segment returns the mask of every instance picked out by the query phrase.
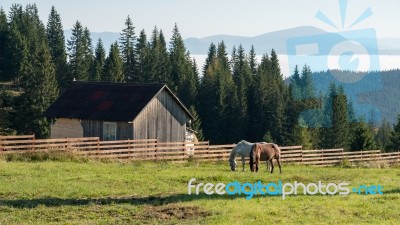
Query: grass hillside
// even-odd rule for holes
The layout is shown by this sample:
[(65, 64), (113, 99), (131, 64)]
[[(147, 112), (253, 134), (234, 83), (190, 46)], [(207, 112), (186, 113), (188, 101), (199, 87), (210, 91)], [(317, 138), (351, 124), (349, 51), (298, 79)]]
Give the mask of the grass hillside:
[[(349, 168), (335, 167), (323, 168), (283, 165), (283, 174), (276, 173), (272, 174), (266, 173), (264, 165), (258, 174), (247, 172), (231, 172), (227, 163), (197, 163), (175, 164), (166, 162), (150, 163), (132, 163), (128, 164), (116, 163), (60, 161), (25, 162), (0, 160), (0, 224), (208, 224), (325, 224), (397, 224), (400, 219), (400, 189), (399, 185), (400, 173), (399, 168)], [(281, 181), (286, 182), (301, 182), (308, 183), (321, 181), (325, 183), (347, 181), (351, 186), (364, 184), (368, 185), (379, 184), (383, 186), (384, 195), (359, 195), (352, 193), (346, 196), (325, 196), (321, 195), (309, 196), (289, 196), (284, 200), (279, 196), (258, 196), (246, 201), (245, 196), (212, 195), (187, 195), (187, 183), (192, 178), (196, 178), (198, 182), (226, 183), (237, 180), (241, 182), (255, 182), (259, 180), (265, 183)]]

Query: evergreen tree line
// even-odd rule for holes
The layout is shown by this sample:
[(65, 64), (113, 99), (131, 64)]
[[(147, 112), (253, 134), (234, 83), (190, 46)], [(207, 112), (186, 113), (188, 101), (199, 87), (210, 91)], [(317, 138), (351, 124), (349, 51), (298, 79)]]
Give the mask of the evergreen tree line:
[(84, 81), (132, 82), (147, 83), (166, 83), (180, 98), (187, 105), (194, 116), (193, 128), (200, 130), (198, 136), (202, 137), (199, 119), (195, 110), (195, 99), (197, 95), (198, 81), (198, 72), (195, 61), (191, 59), (189, 54), (184, 45), (183, 41), (176, 24), (168, 48), (163, 32), (155, 27), (149, 39), (143, 29), (137, 37), (131, 18), (128, 16), (125, 22), (125, 27), (122, 31), (119, 40), (112, 44), (107, 55), (101, 39), (97, 40), (96, 46), (93, 45), (89, 29), (85, 27), (78, 21), (73, 25), (71, 38), (65, 43), (64, 31), (60, 16), (54, 7), (52, 7), (46, 26), (40, 21), (36, 4), (25, 6), (14, 4), (7, 15), (2, 8), (0, 12), (0, 80), (13, 85), (1, 85), (13, 90), (2, 90), (0, 103), (1, 111), (0, 125), (2, 134), (35, 134), (37, 138), (49, 137), (50, 131), (49, 121), (41, 115), (48, 107), (65, 89), (73, 80)]
[(400, 122), (392, 128), (390, 124), (384, 121), (380, 129), (376, 129), (354, 115), (352, 106), (342, 88), (332, 84), (328, 93), (317, 93), (312, 81), (311, 70), (308, 66), (304, 66), (301, 72), (297, 69), (288, 81), (284, 79), (281, 72), (278, 58), (274, 50), (263, 56), (259, 64), (253, 47), (247, 54), (243, 46), (233, 47), (230, 57), (223, 41), (219, 43), (210, 45), (206, 61), (200, 77), (195, 60), (190, 58), (176, 24), (173, 29), (172, 39), (167, 43), (162, 31), (155, 27), (148, 39), (144, 30), (136, 34), (132, 19), (128, 16), (118, 41), (109, 46), (108, 55), (100, 38), (93, 47), (89, 29), (78, 21), (73, 25), (72, 34), (66, 45), (60, 14), (52, 7), (46, 27), (39, 19), (36, 5), (28, 5), (24, 8), (20, 5), (12, 5), (8, 17), (1, 8), (0, 13), (0, 80), (12, 83), (16, 91), (2, 90), (0, 102), (0, 133), (5, 134), (15, 133), (22, 134), (35, 134), (39, 138), (50, 136), (49, 121), (42, 116), (43, 112), (73, 80), (86, 81), (133, 82), (144, 83), (166, 83), (189, 108), (195, 119), (192, 123), (192, 128), (198, 132), (198, 138), (209, 140), (213, 143), (230, 143), (242, 140), (275, 142), (281, 145), (302, 145), (306, 148), (322, 148), (343, 147), (350, 150), (381, 148), (387, 150), (400, 149)]
[(344, 148), (348, 150), (365, 150), (380, 149), (384, 151), (397, 151), (400, 147), (398, 133), (400, 129), (400, 114), (397, 123), (393, 128), (385, 118), (378, 127), (372, 116), (369, 122), (362, 116), (356, 116), (351, 100), (349, 100), (342, 86), (337, 86), (333, 83), (330, 84), (329, 89), (326, 94), (322, 93), (316, 93), (315, 85), (312, 78), (313, 74), (309, 67), (305, 65), (300, 73), (298, 67), (296, 66), (294, 73), (290, 78), (290, 86), (293, 98), (302, 105), (299, 117), (299, 124), (302, 130), (299, 134), (303, 140), (303, 146), (318, 148)]

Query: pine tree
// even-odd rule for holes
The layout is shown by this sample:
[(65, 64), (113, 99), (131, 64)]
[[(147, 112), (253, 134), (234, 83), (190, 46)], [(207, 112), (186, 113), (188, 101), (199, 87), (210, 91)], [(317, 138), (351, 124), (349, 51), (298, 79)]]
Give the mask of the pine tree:
[(354, 110), (353, 104), (351, 100), (352, 99), (348, 100), (347, 108), (348, 114), (348, 120), (350, 123), (355, 122), (356, 122), (357, 118), (356, 120), (356, 116)]
[(34, 134), (39, 138), (49, 137), (50, 131), (49, 121), (43, 117), (43, 113), (47, 108), (55, 99), (58, 95), (58, 91), (55, 70), (47, 40), (45, 27), (39, 19), (37, 9), (35, 5), (28, 5), (22, 15), (24, 26), (18, 27), (18, 22), (14, 22), (14, 29), (19, 30), (20, 39), (24, 40), (24, 46), (30, 51), (25, 51), (21, 65), (20, 84), (24, 91), (18, 98), (16, 108), (21, 109), (15, 116), (15, 123), (18, 133), (25, 134)]
[(241, 115), (238, 97), (237, 96), (237, 89), (231, 73), (230, 71), (230, 67), (225, 45), (223, 41), (217, 45), (217, 55), (215, 67), (217, 76), (217, 90), (219, 103), (218, 105), (220, 121), (223, 123), (219, 126), (221, 130), (220, 139), (222, 143), (226, 143), (237, 142), (241, 140), (246, 132), (240, 129), (241, 128), (238, 124), (237, 120)]
[(386, 151), (390, 148), (391, 140), (391, 135), (393, 131), (391, 124), (385, 119), (384, 119), (375, 137), (375, 141), (377, 144), (378, 148), (384, 151)]
[(342, 86), (339, 86), (332, 100), (332, 126), (328, 135), (331, 135), (331, 139), (330, 147), (337, 148), (343, 148), (348, 149), (349, 139), (349, 128), (347, 108), (347, 100)]
[(217, 53), (216, 57), (217, 57), (222, 68), (227, 69), (229, 72), (230, 65), (229, 67), (229, 62), (228, 55), (224, 41), (221, 41), (221, 42), (217, 44)]
[(122, 57), (124, 65), (124, 75), (128, 81), (136, 81), (136, 79), (137, 75), (135, 74), (136, 70), (135, 69), (136, 63), (135, 44), (136, 38), (133, 23), (129, 15), (125, 21), (125, 27), (122, 31), (120, 39), (119, 38), (120, 44), (120, 50)]
[(7, 66), (6, 62), (7, 54), (7, 41), (9, 37), (9, 33), (7, 17), (2, 7), (0, 9), (0, 81), (8, 79), (7, 78)]
[(191, 124), (191, 128), (196, 132), (196, 136), (199, 141), (203, 141), (204, 139), (202, 128), (201, 129), (202, 124), (201, 119), (198, 114), (194, 106), (191, 106), (190, 108), (190, 112), (191, 114), (194, 118)]
[(185, 73), (184, 75), (185, 67), (185, 54), (186, 50), (184, 46), (183, 40), (180, 34), (176, 23), (173, 30), (172, 39), (171, 37), (169, 52), (171, 68), (171, 74), (172, 84), (171, 89), (178, 93), (178, 97), (181, 97), (179, 88), (182, 87), (182, 83), (185, 79)]
[(146, 78), (147, 82), (154, 83), (156, 82), (159, 73), (157, 64), (158, 62), (158, 54), (157, 50), (159, 43), (159, 32), (157, 28), (158, 27), (154, 27), (152, 34), (150, 38), (149, 45), (149, 64), (148, 68), (149, 70), (147, 74), (150, 75)]
[(3, 89), (1, 89), (0, 92), (0, 135), (13, 135), (16, 133), (12, 126), (13, 125), (12, 114), (13, 109), (12, 105), (13, 103), (13, 99), (11, 95)]
[(207, 58), (203, 67), (203, 75), (200, 80), (199, 91), (197, 98), (197, 105), (198, 112), (202, 121), (208, 121), (203, 124), (203, 130), (205, 139), (208, 140), (213, 139), (214, 141), (217, 131), (218, 121), (217, 114), (218, 116), (218, 111), (216, 107), (218, 102), (217, 97), (216, 81), (215, 74), (210, 72), (210, 67), (212, 63), (216, 60), (216, 49), (215, 45), (211, 42), (209, 49)]
[(93, 64), (94, 56), (93, 51), (93, 47), (89, 29), (86, 27), (84, 28), (83, 37), (83, 48), (84, 50), (83, 63), (85, 71), (85, 80), (88, 80), (90, 76), (90, 68), (92, 68)]
[(203, 126), (205, 138), (214, 143), (224, 143), (235, 142), (239, 138), (236, 127), (237, 109), (237, 98), (235, 86), (230, 71), (225, 49), (221, 45), (215, 53), (214, 45), (211, 43), (209, 50), (209, 58), (206, 59), (209, 63), (201, 81), (198, 100), (199, 102), (199, 113), (203, 121), (208, 121)]
[(165, 83), (169, 86), (173, 85), (171, 77), (171, 67), (168, 54), (166, 41), (163, 33), (160, 29), (159, 33), (157, 49), (156, 50), (158, 58), (157, 63), (158, 70), (158, 74), (156, 75), (158, 82)]
[(198, 96), (200, 85), (200, 78), (196, 60), (193, 57), (191, 67), (192, 71), (191, 76), (189, 80), (191, 88), (189, 90), (192, 92), (190, 102), (191, 100), (191, 105), (196, 106), (198, 106), (197, 98)]
[(359, 121), (361, 122), (356, 122), (352, 123), (352, 131), (353, 135), (350, 146), (350, 150), (354, 151), (365, 150), (371, 150), (375, 148), (376, 147), (372, 130), (370, 129), (364, 121)]
[(170, 84), (171, 89), (175, 91), (184, 104), (188, 105), (192, 105), (195, 98), (197, 94), (197, 86), (196, 88), (197, 78), (193, 72), (192, 63), (189, 52), (185, 48), (183, 40), (179, 32), (177, 25), (175, 24), (173, 31), (172, 37), (170, 43), (169, 52), (169, 56), (171, 68), (171, 74), (170, 76), (171, 80)]
[(397, 122), (393, 127), (393, 131), (391, 132), (390, 143), (388, 149), (388, 151), (399, 151), (400, 147), (400, 113), (398, 116)]
[(216, 47), (214, 43), (211, 43), (209, 48), (207, 57), (203, 66), (203, 74), (205, 74), (208, 68), (212, 62), (216, 57)]
[(284, 83), (282, 74), (280, 68), (279, 61), (275, 51), (272, 48), (269, 64), (265, 65), (267, 69), (266, 73), (267, 77), (270, 84), (267, 86), (269, 94), (269, 98), (267, 101), (267, 114), (268, 112), (267, 119), (268, 127), (271, 131), (272, 138), (280, 145), (284, 145), (291, 134), (285, 132), (284, 125), (286, 122), (285, 109), (287, 102), (288, 94), (288, 90)]
[(147, 82), (147, 77), (148, 77), (152, 76), (148, 74), (152, 70), (148, 69), (151, 68), (149, 57), (150, 57), (150, 50), (147, 42), (147, 38), (146, 34), (144, 30), (142, 30), (137, 41), (135, 49), (137, 58), (135, 69), (135, 72), (133, 73), (133, 77), (130, 77), (130, 81), (135, 82)]
[(300, 119), (298, 125), (295, 129), (299, 129), (295, 131), (297, 132), (293, 132), (297, 135), (299, 135), (299, 141), (294, 142), (293, 144), (298, 145), (302, 145), (302, 148), (305, 149), (314, 149), (313, 144), (312, 137), (306, 124), (302, 119)]
[(173, 34), (170, 43), (169, 53), (170, 58), (171, 70), (171, 74), (172, 84), (171, 88), (177, 93), (180, 98), (181, 96), (180, 91), (180, 87), (182, 87), (182, 82), (186, 79), (184, 71), (185, 71), (185, 62), (186, 57), (185, 56), (186, 50), (184, 46), (183, 40), (180, 34), (176, 23), (173, 30)]
[(313, 80), (312, 76), (312, 72), (309, 66), (305, 65), (304, 66), (302, 70), (300, 82), (300, 92), (301, 98), (303, 105), (303, 110), (300, 116), (304, 121), (307, 125), (307, 126), (312, 128), (319, 127), (320, 127), (318, 115), (318, 103), (315, 92), (316, 89)]
[(67, 81), (67, 86), (73, 79), (85, 81), (89, 79), (89, 73), (92, 63), (93, 59), (92, 46), (90, 37), (90, 33), (88, 29), (83, 27), (78, 20), (73, 26), (71, 39), (67, 41), (67, 46), (69, 62), (69, 73)]
[(57, 12), (53, 5), (48, 20), (46, 32), (52, 58), (56, 71), (56, 78), (60, 89), (65, 89), (66, 79), (68, 78), (67, 73), (67, 58), (65, 46), (65, 41), (63, 28), (60, 16)]
[(252, 44), (251, 49), (249, 53), (249, 64), (251, 72), (251, 73), (253, 76), (256, 75), (257, 71), (257, 64), (256, 53), (253, 45)]
[(90, 80), (94, 81), (98, 81), (102, 80), (103, 76), (104, 67), (105, 63), (106, 53), (103, 44), (102, 40), (99, 37), (95, 50), (95, 56), (93, 65), (91, 71), (92, 71), (90, 75)]
[(171, 87), (172, 83), (170, 76), (171, 74), (171, 69), (170, 65), (169, 58), (166, 46), (166, 42), (162, 31), (160, 31), (155, 27), (152, 34), (150, 45), (150, 57), (151, 73), (150, 71), (151, 77), (151, 82), (164, 83)]
[(293, 96), (292, 92), (292, 88), (293, 82), (289, 86), (289, 93), (287, 105), (285, 109), (285, 113), (286, 119), (284, 125), (284, 133), (287, 134), (286, 141), (285, 141), (287, 145), (305, 145), (308, 147), (311, 145), (311, 138), (308, 129), (307, 125), (301, 117), (300, 119), (300, 111), (302, 110), (302, 106), (301, 102), (295, 100), (292, 96)]
[(120, 82), (124, 82), (125, 80), (123, 66), (123, 62), (119, 52), (118, 44), (116, 41), (115, 43), (111, 45), (108, 57), (105, 61), (103, 77), (102, 79), (103, 81)]
[(370, 111), (370, 115), (368, 121), (368, 125), (369, 125), (371, 129), (373, 129), (377, 128), (378, 124), (377, 117), (376, 113), (377, 115), (377, 113), (375, 109), (371, 109)]
[(48, 120), (42, 116), (44, 112), (56, 98), (58, 95), (57, 82), (55, 76), (55, 70), (54, 65), (52, 62), (50, 53), (43, 43), (39, 50), (38, 48), (39, 57), (35, 63), (42, 66), (34, 66), (34, 73), (24, 79), (24, 86), (25, 92), (20, 97), (21, 107), (25, 109), (19, 113), (19, 118), (16, 119), (19, 121), (19, 133), (34, 134), (38, 138), (47, 138), (50, 134), (50, 124)]
[(236, 58), (233, 67), (233, 77), (236, 86), (238, 99), (238, 108), (237, 129), (241, 131), (238, 135), (245, 139), (249, 139), (247, 137), (249, 120), (248, 105), (249, 91), (253, 76), (251, 70), (250, 66), (246, 58), (245, 52), (243, 46), (239, 45), (237, 52)]
[(19, 84), (19, 82), (24, 75), (30, 72), (31, 66), (28, 59), (29, 53), (28, 41), (24, 34), (22, 35), (17, 21), (13, 20), (11, 22), (9, 34), (9, 39), (7, 43), (7, 56), (5, 60), (6, 65), (8, 65), (4, 68), (5, 74), (5, 79), (13, 81), (15, 84)]
[(302, 99), (302, 95), (301, 84), (302, 84), (299, 70), (297, 64), (294, 69), (294, 73), (293, 74), (290, 78), (290, 83), (292, 96), (296, 101), (300, 101)]
[(180, 93), (180, 98), (185, 105), (195, 105), (196, 103), (196, 99), (198, 92), (198, 74), (195, 67), (194, 62), (191, 61), (190, 55), (188, 52), (186, 55), (185, 72), (184, 70), (185, 76), (186, 74), (185, 79), (181, 84), (180, 90), (179, 95)]
[(315, 86), (313, 82), (312, 73), (312, 72), (309, 66), (308, 65), (304, 65), (301, 75), (301, 81), (300, 81), (302, 89), (302, 95), (303, 99), (306, 99), (315, 98)]
[(270, 108), (266, 105), (270, 95), (268, 88), (269, 82), (267, 76), (267, 72), (270, 61), (269, 57), (265, 54), (262, 58), (256, 74), (253, 79), (251, 91), (249, 93), (249, 115), (251, 127), (249, 130), (249, 140), (254, 141), (264, 140), (263, 138), (267, 131), (269, 131), (267, 121), (268, 119), (267, 114), (269, 114)]

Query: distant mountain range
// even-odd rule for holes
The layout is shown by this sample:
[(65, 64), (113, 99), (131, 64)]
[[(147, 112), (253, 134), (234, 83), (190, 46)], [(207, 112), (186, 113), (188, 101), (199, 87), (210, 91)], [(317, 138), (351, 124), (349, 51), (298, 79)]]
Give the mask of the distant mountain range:
[[(308, 26), (303, 26), (266, 33), (252, 37), (248, 37), (231, 35), (215, 35), (202, 38), (188, 38), (184, 40), (186, 48), (194, 55), (203, 55), (207, 54), (208, 49), (211, 43), (217, 43), (223, 40), (229, 52), (231, 51), (234, 46), (242, 45), (248, 52), (252, 44), (258, 54), (269, 53), (273, 47), (277, 54), (288, 54), (287, 46), (291, 39), (302, 41), (309, 45), (301, 50), (305, 52), (311, 52), (315, 51), (312, 46), (313, 40), (317, 43), (323, 41), (338, 43), (343, 40), (346, 40), (341, 33), (329, 33), (316, 27)], [(360, 41), (365, 48), (372, 49), (382, 55), (400, 55), (400, 38), (382, 38), (377, 40), (378, 48), (376, 50), (376, 43), (373, 34), (368, 33), (366, 38), (363, 30), (347, 32), (351, 36), (346, 38), (357, 40), (355, 42)], [(93, 41), (93, 47), (99, 38), (101, 38), (105, 47), (107, 50), (112, 43), (118, 40), (120, 34), (113, 32), (91, 32), (91, 36)], [(340, 47), (346, 49), (354, 49), (356, 43), (349, 42), (348, 44)], [(65, 36), (67, 41), (71, 35), (71, 30), (65, 30)], [(331, 46), (327, 46), (327, 52)]]
[[(120, 34), (115, 32), (89, 32), (91, 33), (92, 43), (94, 48), (99, 38), (101, 38), (106, 51), (110, 48), (111, 44), (118, 40), (118, 39), (120, 36)], [(67, 42), (67, 41), (72, 35), (72, 30), (70, 29), (68, 30), (64, 30), (65, 40), (66, 44)]]
[(207, 54), (210, 43), (217, 43), (223, 40), (229, 51), (235, 46), (237, 47), (240, 43), (247, 52), (251, 47), (252, 44), (256, 51), (261, 54), (270, 52), (272, 48), (279, 54), (287, 55), (292, 53), (286, 48), (291, 44), (302, 43), (306, 46), (301, 51), (308, 52), (315, 52), (313, 44), (316, 43), (322, 43), (322, 48), (328, 48), (326, 49), (321, 49), (321, 54), (329, 52), (331, 47), (342, 41), (353, 40), (340, 46), (344, 52), (348, 49), (358, 49), (358, 42), (362, 42), (361, 45), (365, 48), (376, 52), (381, 55), (400, 55), (400, 38), (384, 38), (376, 40), (374, 38), (375, 34), (368, 31), (363, 30), (340, 33), (329, 33), (316, 27), (308, 26), (304, 26), (267, 33), (253, 37), (249, 37), (226, 35), (215, 35), (202, 38), (189, 38), (185, 40), (185, 44), (188, 50), (193, 54)]

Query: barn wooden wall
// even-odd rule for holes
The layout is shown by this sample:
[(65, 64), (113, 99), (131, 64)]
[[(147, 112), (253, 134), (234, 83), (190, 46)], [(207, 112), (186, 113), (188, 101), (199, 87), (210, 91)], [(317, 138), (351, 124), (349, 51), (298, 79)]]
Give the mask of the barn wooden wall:
[(51, 124), (51, 138), (78, 138), (83, 137), (84, 132), (80, 122), (79, 119), (75, 119), (59, 118), (61, 119), (56, 119), (54, 124)]
[(186, 126), (186, 122), (188, 118), (186, 114), (178, 104), (165, 89), (157, 95), (133, 121), (133, 133), (134, 139), (150, 139), (157, 138), (161, 142), (178, 142), (184, 141), (185, 137)]
[[(84, 132), (84, 137), (99, 137), (101, 141), (102, 139), (103, 141), (103, 123), (104, 121), (94, 120), (82, 120), (82, 124)], [(132, 129), (132, 125), (127, 122), (116, 122), (117, 124), (117, 135), (116, 139), (118, 140), (122, 140), (133, 139)], [(114, 122), (112, 121), (106, 121), (107, 122)]]
[[(154, 98), (148, 104), (132, 123), (125, 122), (117, 122), (117, 140), (138, 139), (157, 139), (161, 142), (181, 142), (185, 140), (186, 122), (188, 118), (187, 114), (182, 109), (171, 95), (164, 89)], [(99, 137), (102, 141), (103, 137), (103, 121), (93, 120), (82, 120), (81, 122), (84, 132), (83, 137)], [(110, 123), (114, 121), (106, 121)]]

